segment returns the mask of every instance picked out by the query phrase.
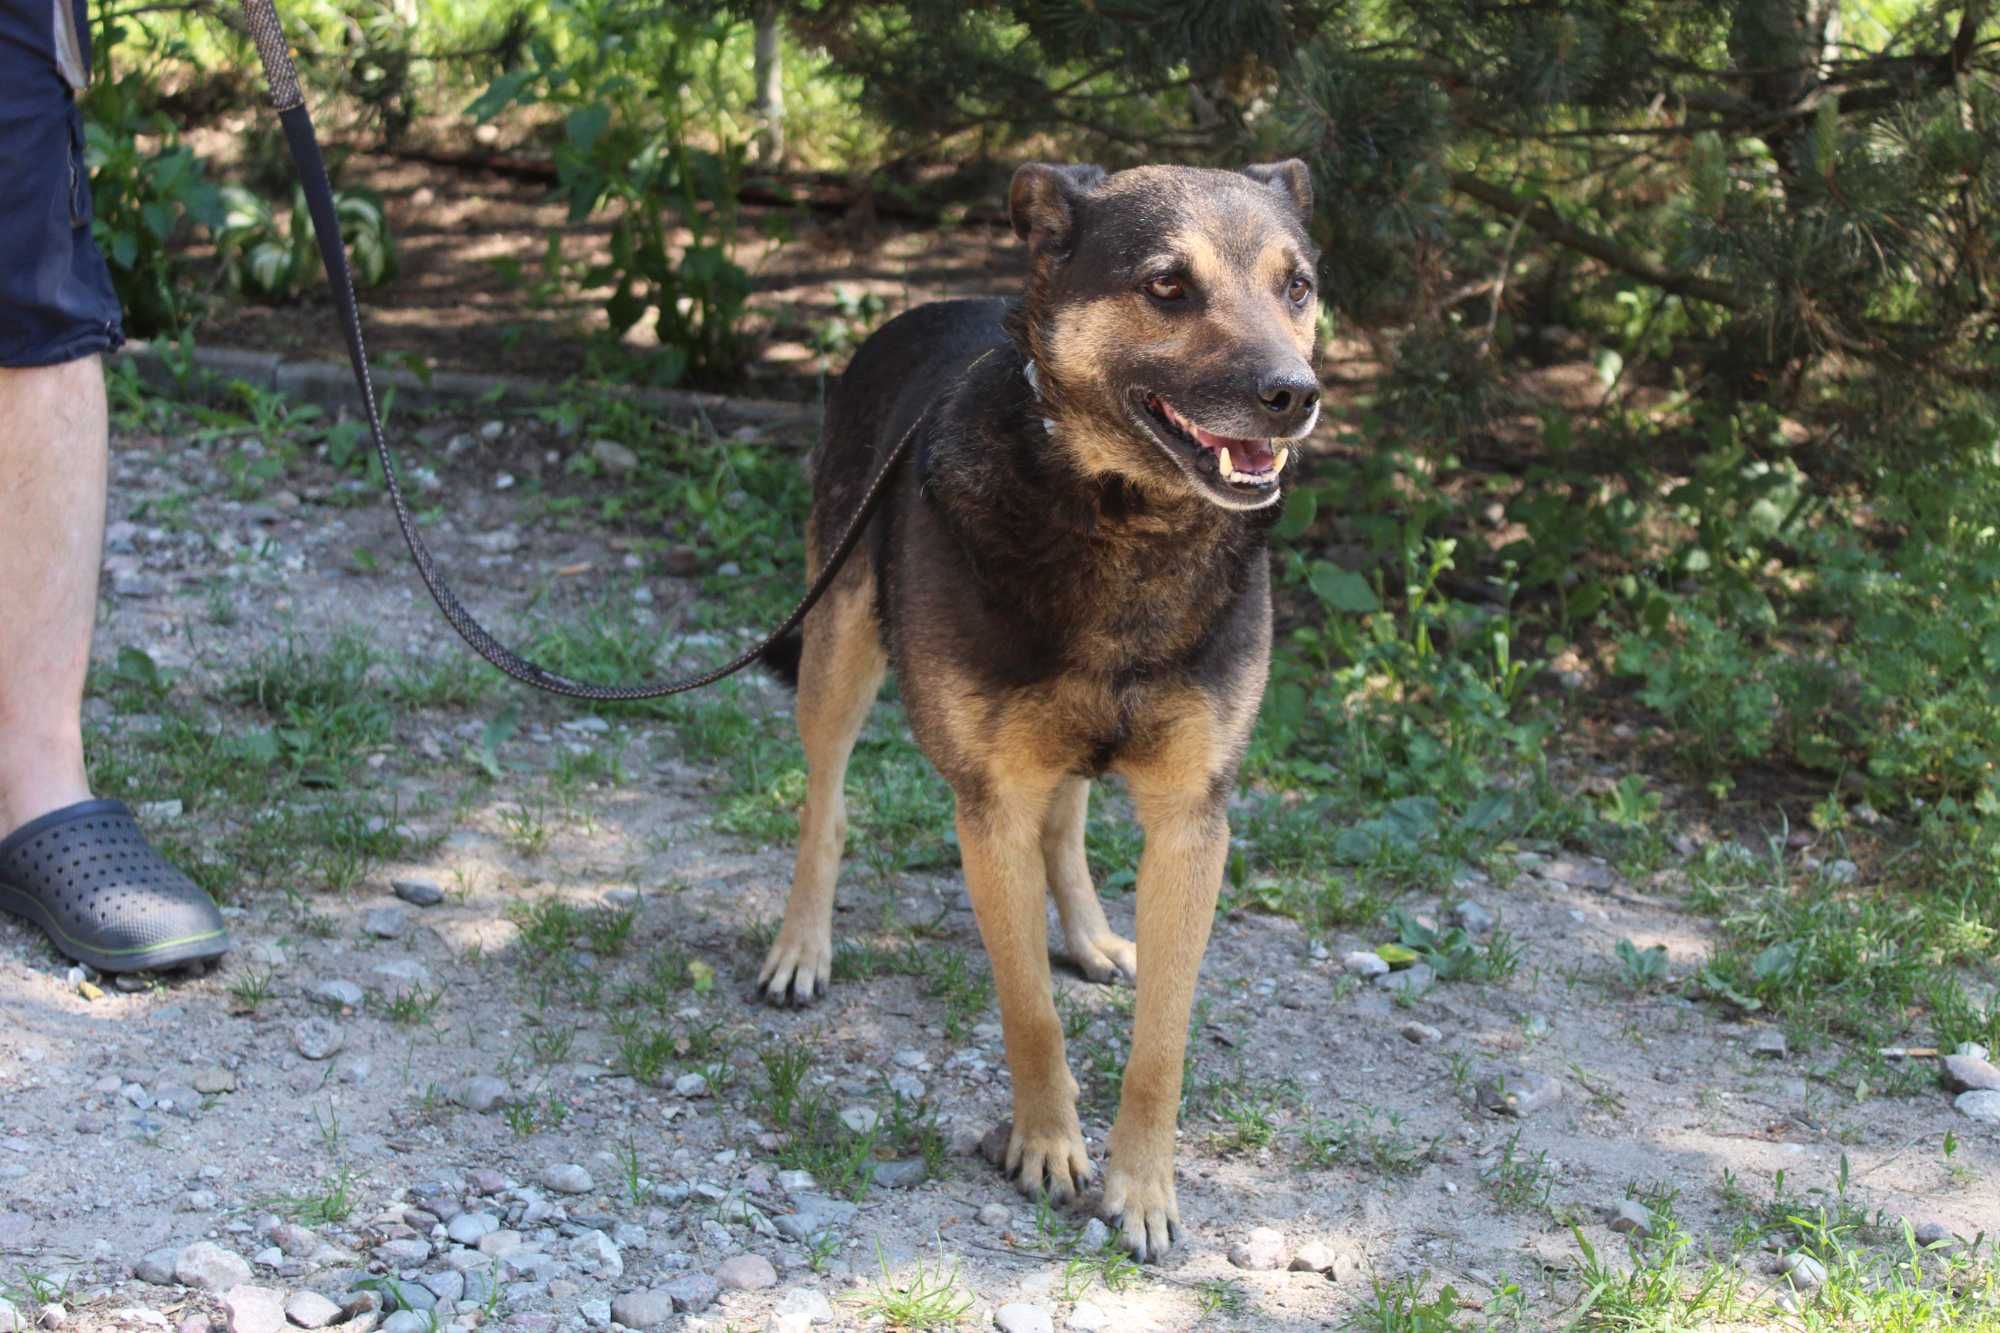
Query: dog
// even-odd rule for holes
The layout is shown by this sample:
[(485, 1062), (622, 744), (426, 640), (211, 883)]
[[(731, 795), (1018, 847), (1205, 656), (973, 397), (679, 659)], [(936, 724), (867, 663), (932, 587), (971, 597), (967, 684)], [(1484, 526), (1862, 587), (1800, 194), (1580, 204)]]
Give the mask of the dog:
[[(1318, 420), (1316, 250), (1309, 236), (1313, 186), (1298, 160), (1231, 171), (1152, 165), (1109, 174), (1095, 166), (1023, 165), (1011, 179), (1010, 218), (1030, 257), (1022, 298), (926, 303), (891, 320), (862, 344), (831, 395), (814, 461), (814, 498), (807, 531), (809, 578), (824, 565), (882, 462), (908, 431), (916, 435), (883, 509), (792, 645), (808, 783), (790, 899), (757, 981), (770, 1003), (810, 1003), (830, 982), (835, 878), (845, 839), (844, 773), (857, 735), (892, 664), (916, 741), (953, 789), (964, 877), (994, 976), (1015, 1100), (1004, 1166), (1023, 1190), (1063, 1202), (1093, 1178), (1052, 991), (1044, 893), (1054, 898), (1069, 959), (1089, 978), (1136, 980), (1134, 1031), (1103, 1182), (1102, 1209), (1140, 1260), (1160, 1258), (1180, 1236), (1173, 1154), (1191, 1006), (1228, 852), (1227, 806), (1267, 678), (1272, 627), (1267, 548), (1290, 452)], [(1089, 783), (1107, 772), (1124, 777), (1145, 837), (1137, 874), (1137, 945), (1111, 930), (1090, 880), (1084, 844)]]

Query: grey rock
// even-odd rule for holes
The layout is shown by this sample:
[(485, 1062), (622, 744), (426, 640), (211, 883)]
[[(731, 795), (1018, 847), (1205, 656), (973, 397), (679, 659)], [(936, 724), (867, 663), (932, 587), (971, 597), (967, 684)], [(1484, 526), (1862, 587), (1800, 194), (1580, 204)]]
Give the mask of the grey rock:
[(1955, 1098), (1954, 1105), (1958, 1111), (1972, 1119), (1984, 1123), (2000, 1124), (2000, 1091), (1978, 1090), (1961, 1093)]
[(599, 1299), (584, 1301), (579, 1305), (578, 1312), (588, 1327), (601, 1329), (608, 1328), (612, 1321), (612, 1313), (610, 1301)]
[(995, 1202), (987, 1204), (980, 1208), (977, 1215), (978, 1221), (983, 1225), (996, 1230), (1004, 1228), (1011, 1224), (1012, 1216), (1011, 1211), (1006, 1205)]
[(460, 1212), (447, 1225), (447, 1236), (455, 1243), (467, 1246), (476, 1246), (481, 1238), (500, 1229), (499, 1219), (492, 1214), (483, 1212)]
[(774, 1308), (774, 1314), (784, 1318), (802, 1318), (809, 1324), (832, 1323), (835, 1317), (835, 1311), (829, 1299), (817, 1289), (802, 1286), (787, 1292), (779, 1298)]
[(326, 1019), (310, 1018), (295, 1025), (292, 1035), (294, 1048), (308, 1060), (319, 1061), (328, 1059), (339, 1051), (344, 1043), (344, 1033), (338, 1025)]
[(598, 439), (588, 446), (590, 456), (608, 475), (619, 476), (629, 474), (639, 466), (639, 456), (630, 448), (620, 443), (607, 439)]
[(1112, 1241), (1112, 1234), (1108, 1225), (1100, 1217), (1092, 1216), (1086, 1220), (1079, 1239), (1080, 1247), (1086, 1252), (1094, 1252), (1102, 1249)]
[(1414, 963), (1408, 968), (1376, 977), (1374, 983), (1379, 988), (1393, 993), (1402, 992), (1415, 997), (1427, 992), (1436, 983), (1436, 974), (1428, 964)]
[(483, 1255), (493, 1258), (502, 1258), (521, 1247), (523, 1240), (519, 1232), (509, 1229), (502, 1229), (482, 1237), (477, 1243), (476, 1249)]
[(814, 1191), (817, 1183), (810, 1171), (798, 1169), (780, 1170), (775, 1177), (776, 1187), (789, 1195)]
[(1920, 1246), (1951, 1245), (1955, 1243), (1955, 1237), (1948, 1226), (1935, 1222), (1927, 1222), (1913, 1227), (1914, 1238)]
[(594, 1187), (594, 1182), (588, 1171), (578, 1164), (559, 1164), (548, 1167), (541, 1173), (540, 1180), (545, 1187), (558, 1193), (573, 1195), (587, 1193)]
[(1827, 863), (1823, 872), (1829, 881), (1838, 885), (1848, 885), (1857, 882), (1859, 872), (1857, 864), (1850, 859), (1840, 858)]
[(611, 1318), (617, 1323), (633, 1329), (650, 1329), (666, 1323), (675, 1312), (675, 1304), (670, 1294), (663, 1289), (623, 1293), (614, 1297), (611, 1303)]
[(601, 1229), (591, 1229), (574, 1238), (569, 1244), (569, 1253), (586, 1273), (607, 1279), (616, 1279), (624, 1274), (624, 1265), (619, 1248)]
[(510, 1089), (507, 1082), (495, 1077), (482, 1075), (465, 1078), (452, 1087), (451, 1100), (462, 1107), (480, 1114), (492, 1112), (508, 1097)]
[(1399, 1030), (1400, 1035), (1407, 1041), (1419, 1045), (1427, 1045), (1436, 1044), (1442, 1040), (1442, 1033), (1437, 1027), (1420, 1022), (1412, 1021), (1403, 1024)]
[(468, 1174), (467, 1183), (472, 1192), (479, 1195), (491, 1195), (496, 1194), (508, 1188), (507, 1176), (490, 1168), (478, 1168)]
[(1389, 964), (1373, 951), (1354, 951), (1346, 954), (1342, 960), (1343, 970), (1350, 974), (1366, 978), (1379, 977), (1389, 973)]
[(842, 1109), (839, 1113), (839, 1119), (852, 1133), (865, 1134), (874, 1130), (880, 1118), (880, 1114), (875, 1108), (863, 1105), (854, 1105)]
[(465, 1286), (465, 1275), (459, 1271), (448, 1270), (424, 1275), (419, 1279), (420, 1284), (434, 1295), (439, 1305), (446, 1307), (454, 1306), (463, 1297)]
[(369, 909), (364, 916), (364, 928), (368, 934), (381, 939), (394, 939), (400, 937), (407, 928), (407, 915), (400, 907), (385, 905)]
[(1111, 1328), (1111, 1316), (1092, 1301), (1080, 1300), (1073, 1306), (1066, 1322), (1066, 1328), (1072, 1333), (1100, 1333)]
[(769, 1260), (760, 1255), (746, 1253), (733, 1256), (717, 1266), (712, 1276), (722, 1289), (750, 1291), (763, 1290), (776, 1285), (778, 1278), (774, 1267)]
[(1752, 1054), (1760, 1057), (1782, 1059), (1788, 1055), (1788, 1044), (1783, 1032), (1773, 1028), (1765, 1028), (1758, 1031), (1752, 1044)]
[(876, 1164), (873, 1170), (872, 1182), (881, 1187), (894, 1189), (914, 1187), (924, 1182), (928, 1175), (928, 1167), (921, 1158), (898, 1160)]
[(1607, 867), (1589, 862), (1580, 862), (1568, 857), (1559, 857), (1545, 863), (1539, 870), (1543, 877), (1571, 886), (1605, 891), (1615, 887), (1616, 877)]
[(311, 1291), (300, 1291), (292, 1294), (284, 1303), (284, 1313), (291, 1323), (306, 1329), (322, 1328), (340, 1318), (342, 1311), (340, 1306), (321, 1294)]
[(176, 1278), (176, 1266), (179, 1250), (173, 1247), (168, 1247), (149, 1252), (133, 1265), (132, 1274), (138, 1280), (149, 1284), (163, 1286), (175, 1284)]
[(1476, 1086), (1476, 1101), (1483, 1108), (1518, 1117), (1528, 1116), (1560, 1101), (1563, 1095), (1563, 1084), (1547, 1075), (1532, 1071), (1506, 1070), (1485, 1076)]
[(843, 1227), (858, 1211), (856, 1204), (817, 1195), (799, 1195), (793, 1201), (795, 1212), (773, 1218), (776, 1229), (782, 1236), (795, 1241), (806, 1242), (826, 1231)]
[(393, 1268), (407, 1268), (417, 1266), (427, 1262), (431, 1254), (431, 1247), (427, 1241), (417, 1238), (399, 1238), (384, 1241), (375, 1247), (375, 1256)]
[(431, 974), (421, 962), (411, 959), (391, 959), (374, 965), (370, 970), (375, 980), (373, 984), (382, 991), (387, 998), (393, 999), (410, 993), (418, 988), (429, 989), (432, 985)]
[(703, 1074), (696, 1072), (689, 1072), (678, 1077), (673, 1084), (673, 1090), (676, 1095), (687, 1098), (697, 1098), (706, 1096), (709, 1090), (707, 1080)]
[(1001, 1306), (995, 1311), (994, 1324), (1003, 1333), (1054, 1333), (1052, 1319), (1046, 1312), (1035, 1306), (1022, 1302), (1012, 1302)]
[(230, 1333), (282, 1333), (287, 1324), (282, 1294), (273, 1288), (242, 1284), (225, 1291), (220, 1299)]
[(1289, 1260), (1288, 1248), (1282, 1234), (1275, 1229), (1261, 1227), (1252, 1230), (1245, 1238), (1232, 1245), (1228, 1253), (1229, 1262), (1235, 1267), (1253, 1271), (1267, 1271), (1283, 1268)]
[(1959, 1044), (1955, 1049), (1954, 1054), (1962, 1056), (1969, 1056), (1975, 1059), (1986, 1060), (1990, 1058), (1990, 1053), (1984, 1045), (1974, 1041), (1967, 1041)]
[(1474, 936), (1481, 936), (1491, 932), (1497, 923), (1497, 918), (1489, 909), (1474, 900), (1466, 899), (1454, 905), (1448, 913), (1449, 920)]
[(1610, 1230), (1623, 1234), (1635, 1234), (1642, 1237), (1651, 1236), (1653, 1229), (1653, 1219), (1649, 1209), (1642, 1203), (1628, 1198), (1618, 1202), (1611, 1211), (1608, 1224)]
[(2000, 1069), (1985, 1058), (1962, 1054), (1954, 1054), (1944, 1057), (1944, 1072), (1946, 1085), (1956, 1091), (2000, 1091)]
[(180, 1251), (174, 1262), (173, 1279), (183, 1285), (214, 1292), (222, 1292), (247, 1284), (251, 1274), (249, 1265), (236, 1254), (212, 1242), (202, 1241), (190, 1245)]
[(236, 1075), (229, 1070), (219, 1067), (211, 1067), (198, 1071), (194, 1076), (192, 1081), (195, 1092), (204, 1095), (219, 1095), (236, 1091), (238, 1085)]
[(675, 1310), (686, 1313), (698, 1313), (714, 1303), (721, 1293), (721, 1286), (715, 1279), (704, 1274), (695, 1273), (682, 1276), (666, 1283), (661, 1289), (671, 1300)]
[(326, 979), (316, 984), (311, 993), (311, 997), (315, 1002), (336, 1008), (358, 1008), (364, 1003), (365, 994), (361, 987), (354, 982), (338, 979)]
[(1816, 1288), (1825, 1282), (1827, 1273), (1823, 1264), (1815, 1258), (1803, 1252), (1793, 1252), (1786, 1255), (1780, 1263), (1780, 1274), (1790, 1278), (1795, 1287), (1804, 1290)]
[(379, 1327), (381, 1333), (430, 1333), (432, 1321), (422, 1314), (413, 1311), (403, 1310), (388, 1315)]
[(1338, 1261), (1338, 1256), (1330, 1247), (1319, 1241), (1309, 1241), (1299, 1247), (1292, 1257), (1289, 1267), (1291, 1271), (1323, 1273), (1333, 1269)]
[(429, 907), (441, 904), (444, 900), (444, 891), (432, 881), (423, 879), (397, 879), (392, 882), (392, 889), (398, 898), (417, 907)]
[(180, 1200), (179, 1209), (184, 1212), (204, 1212), (213, 1211), (218, 1205), (218, 1198), (214, 1191), (203, 1189), (187, 1191)]

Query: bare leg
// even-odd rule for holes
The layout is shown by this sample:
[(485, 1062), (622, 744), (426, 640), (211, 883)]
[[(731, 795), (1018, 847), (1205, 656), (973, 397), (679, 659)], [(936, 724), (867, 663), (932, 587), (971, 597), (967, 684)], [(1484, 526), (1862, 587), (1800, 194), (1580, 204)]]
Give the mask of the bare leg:
[(107, 488), (107, 415), (101, 359), (93, 356), (61, 365), (30, 369), (0, 369), (0, 801), (0, 836), (43, 814), (89, 798), (81, 740), (81, 707), (95, 612)]
[(886, 671), (886, 659), (873, 618), (873, 583), (839, 589), (808, 616), (800, 668), (797, 719), (809, 770), (793, 882), (781, 928), (760, 970), (759, 982), (770, 1004), (808, 1004), (830, 984), (833, 950), (831, 930), (836, 881), (847, 829), (843, 781), (853, 745), (875, 699)]
[(1092, 981), (1103, 983), (1114, 981), (1121, 975), (1129, 981), (1137, 976), (1136, 950), (1132, 942), (1112, 932), (1091, 880), (1084, 846), (1090, 785), (1088, 779), (1075, 776), (1067, 778), (1052, 802), (1042, 836), (1042, 850), (1050, 890), (1056, 904), (1069, 960)]

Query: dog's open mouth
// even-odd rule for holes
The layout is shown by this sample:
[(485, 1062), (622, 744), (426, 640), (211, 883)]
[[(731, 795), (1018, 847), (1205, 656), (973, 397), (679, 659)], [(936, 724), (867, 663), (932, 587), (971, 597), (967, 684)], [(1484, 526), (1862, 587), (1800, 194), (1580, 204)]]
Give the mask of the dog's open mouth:
[(1189, 448), (1204, 469), (1213, 468), (1213, 476), (1234, 489), (1254, 493), (1275, 489), (1291, 452), (1284, 442), (1268, 438), (1247, 438), (1227, 436), (1211, 432), (1192, 422), (1158, 394), (1145, 394), (1142, 400), (1147, 414), (1165, 437)]

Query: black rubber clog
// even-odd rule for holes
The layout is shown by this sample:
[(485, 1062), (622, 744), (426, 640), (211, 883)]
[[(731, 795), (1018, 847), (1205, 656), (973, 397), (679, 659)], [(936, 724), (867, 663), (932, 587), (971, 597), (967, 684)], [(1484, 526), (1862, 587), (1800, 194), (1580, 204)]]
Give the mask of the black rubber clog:
[(46, 933), (58, 951), (101, 972), (116, 973), (168, 968), (225, 953), (231, 945), (219, 910), (206, 893), (164, 859), (146, 839), (128, 807), (116, 800), (91, 800), (43, 815), (0, 841), (0, 908), (35, 924)]

